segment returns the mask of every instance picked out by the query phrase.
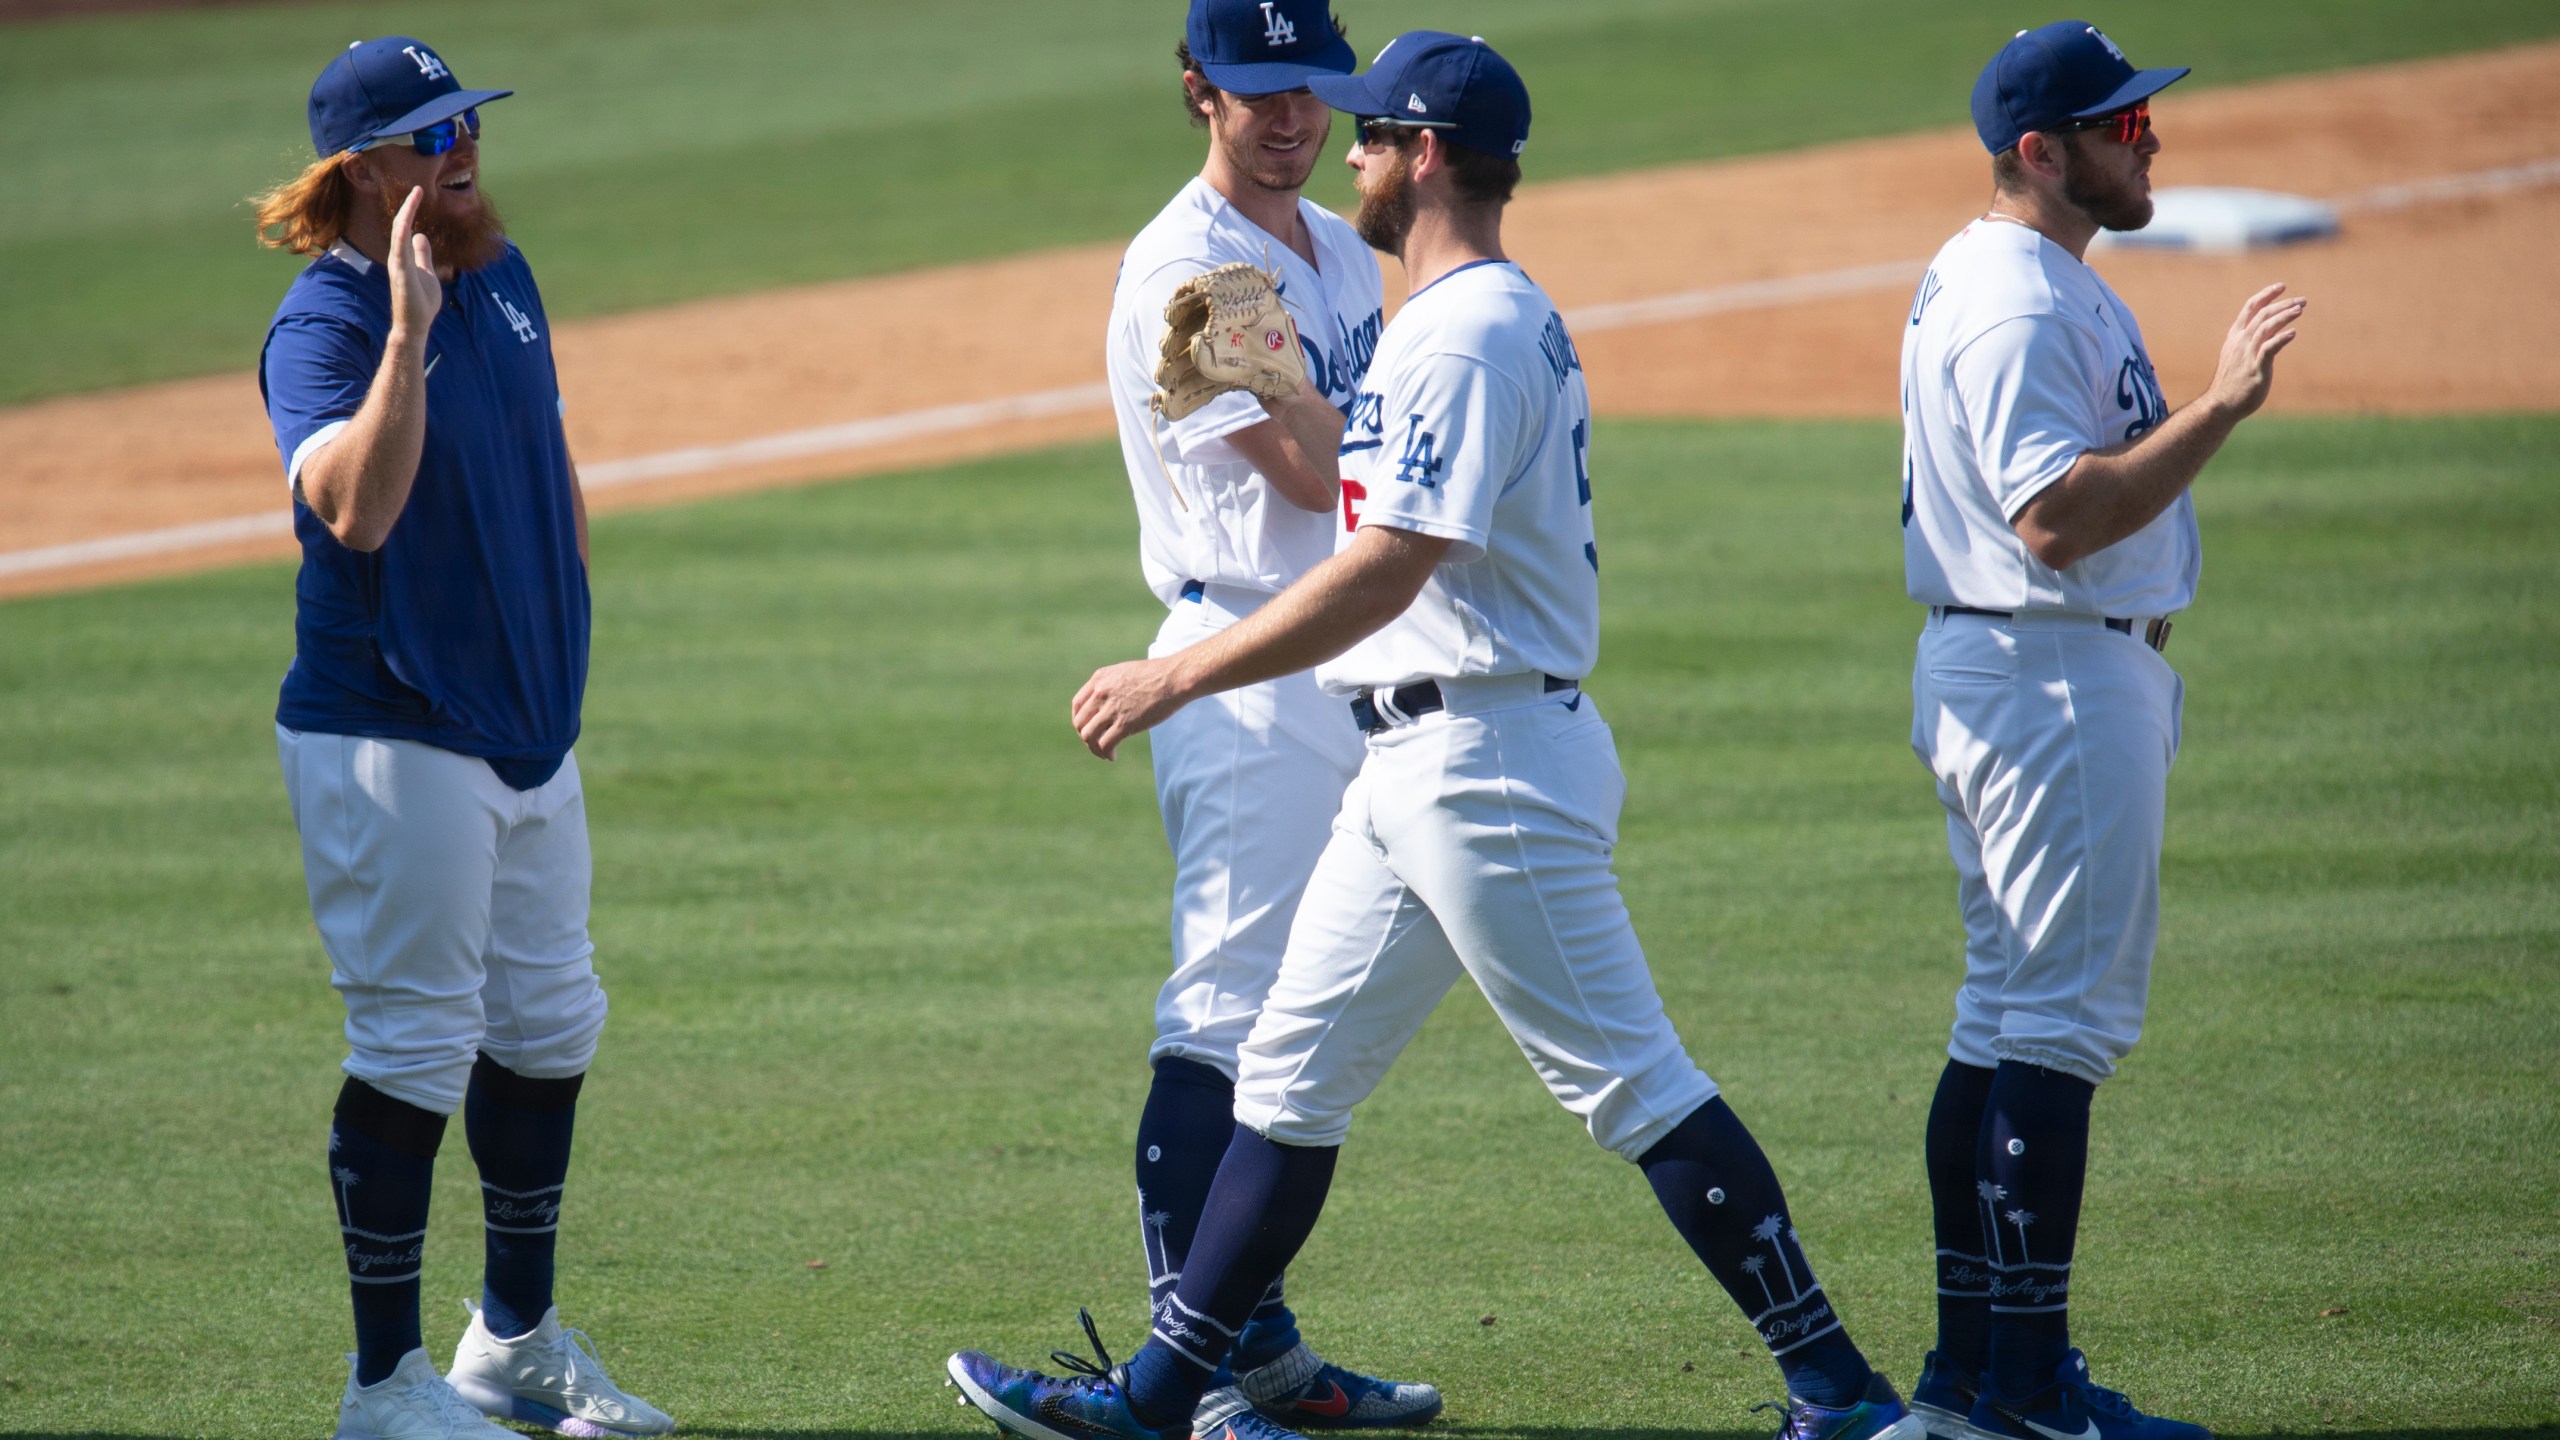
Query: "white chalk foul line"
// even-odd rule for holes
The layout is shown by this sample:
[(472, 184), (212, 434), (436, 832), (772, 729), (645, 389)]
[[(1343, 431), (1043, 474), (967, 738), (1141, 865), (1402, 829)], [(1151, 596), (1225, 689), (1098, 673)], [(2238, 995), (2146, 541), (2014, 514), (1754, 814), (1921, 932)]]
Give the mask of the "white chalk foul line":
[[(1103, 408), (1110, 402), (1108, 386), (1089, 384), (906, 412), (589, 465), (580, 469), (583, 486), (597, 490), (783, 460), (852, 453), (917, 438)], [(1664, 323), (1899, 287), (1913, 283), (1928, 262), (1912, 259), (1774, 279), (1745, 282), (1635, 300), (1579, 307), (1563, 312), (1569, 327), (1584, 334)], [(0, 554), (0, 578), (225, 546), (291, 534), (290, 515), (277, 511)], [(2560, 183), (2560, 157), (2516, 165), (2377, 187), (2332, 202), (2341, 213), (2385, 211)]]
[(854, 452), (920, 437), (964, 431), (992, 425), (1081, 412), (1109, 405), (1109, 387), (1094, 383), (975, 402), (956, 404), (768, 435), (732, 443), (694, 447), (580, 467), (581, 484), (591, 490), (710, 472), (766, 462)]
[(2402, 209), (2429, 202), (2479, 197), (2560, 182), (2560, 156), (2516, 165), (2377, 187), (2332, 202), (2341, 213)]
[(1915, 283), (1929, 262), (1922, 258), (1767, 280), (1747, 282), (1630, 301), (1581, 307), (1562, 312), (1571, 330), (1586, 333), (1655, 324), (1905, 286)]
[(292, 532), (289, 512), (279, 511), (10, 552), (0, 553), (0, 580), (17, 575), (112, 562), (120, 560), (213, 548), (274, 537), (288, 537)]

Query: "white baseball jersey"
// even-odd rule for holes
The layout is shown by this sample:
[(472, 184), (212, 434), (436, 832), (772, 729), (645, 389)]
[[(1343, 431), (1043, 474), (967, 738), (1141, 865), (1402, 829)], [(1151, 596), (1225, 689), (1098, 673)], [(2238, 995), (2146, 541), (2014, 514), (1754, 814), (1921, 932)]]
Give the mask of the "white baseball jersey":
[(1598, 568), (1587, 471), (1591, 405), (1579, 356), (1552, 300), (1513, 263), (1481, 261), (1452, 272), (1412, 297), (1383, 335), (1368, 382), (1352, 402), (1344, 445), (1345, 536), (1360, 523), (1384, 525), (1453, 541), (1446, 558), (1405, 613), (1315, 673), (1332, 694), (1419, 680), (1540, 672), (1569, 679), (1585, 678), (1598, 658)]
[(1106, 365), (1126, 463), (1140, 518), (1142, 568), (1149, 587), (1169, 606), (1177, 603), (1185, 580), (1276, 594), (1332, 552), (1333, 514), (1299, 510), (1277, 495), (1226, 442), (1224, 437), (1269, 418), (1252, 394), (1225, 394), (1179, 421), (1166, 421), (1150, 409), (1165, 305), (1183, 281), (1238, 260), (1279, 271), (1281, 298), (1298, 330), (1310, 377), (1332, 403), (1346, 408), (1377, 347), (1383, 323), (1381, 277), (1375, 256), (1343, 219), (1302, 198), (1299, 211), (1318, 253), (1315, 267), (1239, 212), (1207, 181), (1195, 177), (1131, 243), (1119, 271), (1108, 329)]
[(2191, 499), (2184, 494), (2144, 529), (2058, 572), (2039, 562), (2012, 528), (2016, 516), (2084, 454), (2138, 439), (2163, 421), (2168, 409), (2133, 315), (2105, 282), (2066, 250), (2023, 224), (1977, 219), (1941, 248), (1914, 297), (1902, 348), (1902, 404), (1906, 431), (1903, 522), (1908, 594), (1923, 603), (2008, 611), (2063, 611), (2102, 616), (2145, 617), (2176, 613), (2191, 604), (2200, 574), (2200, 541)]

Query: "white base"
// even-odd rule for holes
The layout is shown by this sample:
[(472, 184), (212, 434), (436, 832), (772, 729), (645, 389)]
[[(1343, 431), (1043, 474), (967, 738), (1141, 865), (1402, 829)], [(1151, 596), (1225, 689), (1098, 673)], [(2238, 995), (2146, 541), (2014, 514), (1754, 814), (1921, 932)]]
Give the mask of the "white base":
[(2142, 230), (2125, 232), (2101, 231), (2092, 242), (2092, 249), (2141, 249), (2228, 253), (2334, 236), (2341, 226), (2336, 208), (2306, 197), (2252, 189), (2213, 187), (2172, 187), (2154, 192), (2155, 218)]

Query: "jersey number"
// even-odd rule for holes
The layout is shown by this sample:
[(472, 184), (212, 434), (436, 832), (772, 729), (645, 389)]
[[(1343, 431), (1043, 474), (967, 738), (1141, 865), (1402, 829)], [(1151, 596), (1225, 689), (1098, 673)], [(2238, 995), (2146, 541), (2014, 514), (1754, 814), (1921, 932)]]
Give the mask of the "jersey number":
[(1340, 482), (1344, 528), (1346, 532), (1355, 532), (1359, 525), (1359, 502), (1366, 498), (1366, 487), (1358, 481), (1345, 477)]
[[(1591, 486), (1587, 466), (1587, 457), (1589, 434), (1589, 420), (1585, 418), (1577, 422), (1572, 432), (1573, 454), (1579, 504), (1586, 507), (1591, 503)], [(1585, 546), (1586, 560), (1596, 572), (1599, 567), (1596, 550), (1596, 541), (1588, 541)]]

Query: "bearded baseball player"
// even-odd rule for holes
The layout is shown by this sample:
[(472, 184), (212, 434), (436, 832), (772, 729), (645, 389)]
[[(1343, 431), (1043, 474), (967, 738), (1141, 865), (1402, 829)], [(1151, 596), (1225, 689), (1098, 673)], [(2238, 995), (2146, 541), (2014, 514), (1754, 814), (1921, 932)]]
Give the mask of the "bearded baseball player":
[[(1330, 133), (1330, 111), (1304, 88), (1311, 76), (1349, 73), (1356, 58), (1322, 0), (1192, 0), (1179, 56), (1186, 111), (1210, 138), (1205, 166), (1131, 243), (1120, 269), (1107, 339), (1107, 366), (1139, 521), (1143, 579), (1168, 611), (1151, 653), (1182, 651), (1247, 616), (1331, 553), (1339, 493), (1334, 462), (1340, 419), (1379, 339), (1383, 299), (1377, 259), (1345, 221), (1300, 196)], [(1151, 1304), (1162, 1305), (1180, 1277), (1212, 1178), (1231, 1134), (1236, 1054), (1278, 970), (1293, 914), (1361, 753), (1360, 734), (1303, 672), (1197, 700), (1161, 725), (1151, 747), (1163, 825), (1175, 859), (1171, 976), (1159, 992), (1151, 1090), (1139, 1120), (1134, 1162)], [(1263, 329), (1298, 346), (1308, 380), (1304, 404), (1286, 396), (1270, 410), (1243, 389), (1155, 404), (1163, 318), (1177, 292), (1227, 265), (1268, 266), (1285, 323)], [(1323, 1361), (1303, 1342), (1277, 1277), (1203, 1406), (1204, 1423), (1245, 1403), (1307, 1428), (1407, 1425), (1436, 1416), (1442, 1399), (1430, 1385), (1382, 1381)]]
[(1942, 1440), (2204, 1440), (2202, 1427), (2148, 1415), (2094, 1381), (2068, 1336), (2067, 1315), (2093, 1095), (2140, 1035), (2156, 936), (2166, 779), (2179, 745), (2183, 683), (2162, 656), (2171, 621), (2196, 595), (2201, 548), (2189, 487), (2236, 425), (2260, 407), (2305, 303), (2271, 284), (2241, 306), (2204, 395), (2170, 411), (2132, 313), (2083, 258), (2098, 230), (2138, 230), (2152, 218), (2150, 97), (2189, 71), (2135, 68), (2099, 29), (2073, 19), (2018, 33), (1981, 72), (1971, 106), (1996, 185), (1990, 208), (1940, 250), (1915, 295), (1903, 336), (1904, 540), (1908, 594), (1930, 608), (1914, 664), (1912, 745), (1937, 782), (1966, 934), (1966, 972), (1925, 1142), (1938, 1260), (1939, 1336), (1913, 1397), (1913, 1412)]
[[(313, 258), (281, 303), (264, 345), (260, 377), (302, 548), (294, 661), (281, 687), (276, 735), (315, 919), (346, 1007), (347, 1058), (330, 1137), (329, 1174), (349, 1271), (356, 1345), (339, 1411), (338, 1440), (502, 1440), (487, 1414), (583, 1436), (663, 1435), (674, 1422), (616, 1387), (552, 1304), (553, 1256), (578, 1094), (607, 1014), (587, 932), (590, 855), (575, 755), (590, 636), (584, 508), (564, 437), (546, 314), (529, 269), (479, 187), (480, 108), (512, 92), (465, 89), (424, 41), (395, 36), (356, 44), (328, 63), (309, 93), (309, 124), (318, 160), (260, 202), (261, 238)], [(419, 1281), (434, 1158), (457, 1108), (482, 1185), (486, 1280), (446, 1379), (421, 1343)]]
[[(1598, 562), (1591, 516), (1590, 406), (1577, 351), (1551, 300), (1503, 255), (1500, 224), (1529, 134), (1529, 94), (1514, 67), (1478, 38), (1418, 31), (1393, 40), (1365, 75), (1311, 77), (1318, 98), (1360, 119), (1358, 231), (1403, 260), (1411, 292), (1350, 404), (1343, 446), (1362, 501), (1336, 554), (1252, 614), (1175, 652), (1098, 671), (1072, 701), (1078, 734), (1099, 757), (1202, 699), (1310, 668), (1367, 737), (1365, 754), (1298, 910), (1278, 977), (1241, 1050), (1230, 1139), (1180, 1278), (1144, 1347), (1121, 1367), (1105, 1356), (1060, 1380), (963, 1352), (948, 1367), (964, 1396), (1016, 1435), (1157, 1440), (1185, 1434), (1219, 1364), (1316, 1223), (1353, 1110), (1459, 978), (1475, 980), (1545, 1084), (1599, 1143), (1642, 1167), (1673, 1224), (1753, 1321), (1786, 1376), (1791, 1440), (1907, 1440), (1917, 1426), (1851, 1341), (1805, 1258), (1769, 1162), (1669, 1025), (1609, 866), (1623, 784), (1609, 729), (1579, 685), (1598, 653)], [(1203, 371), (1219, 359), (1213, 314)]]

